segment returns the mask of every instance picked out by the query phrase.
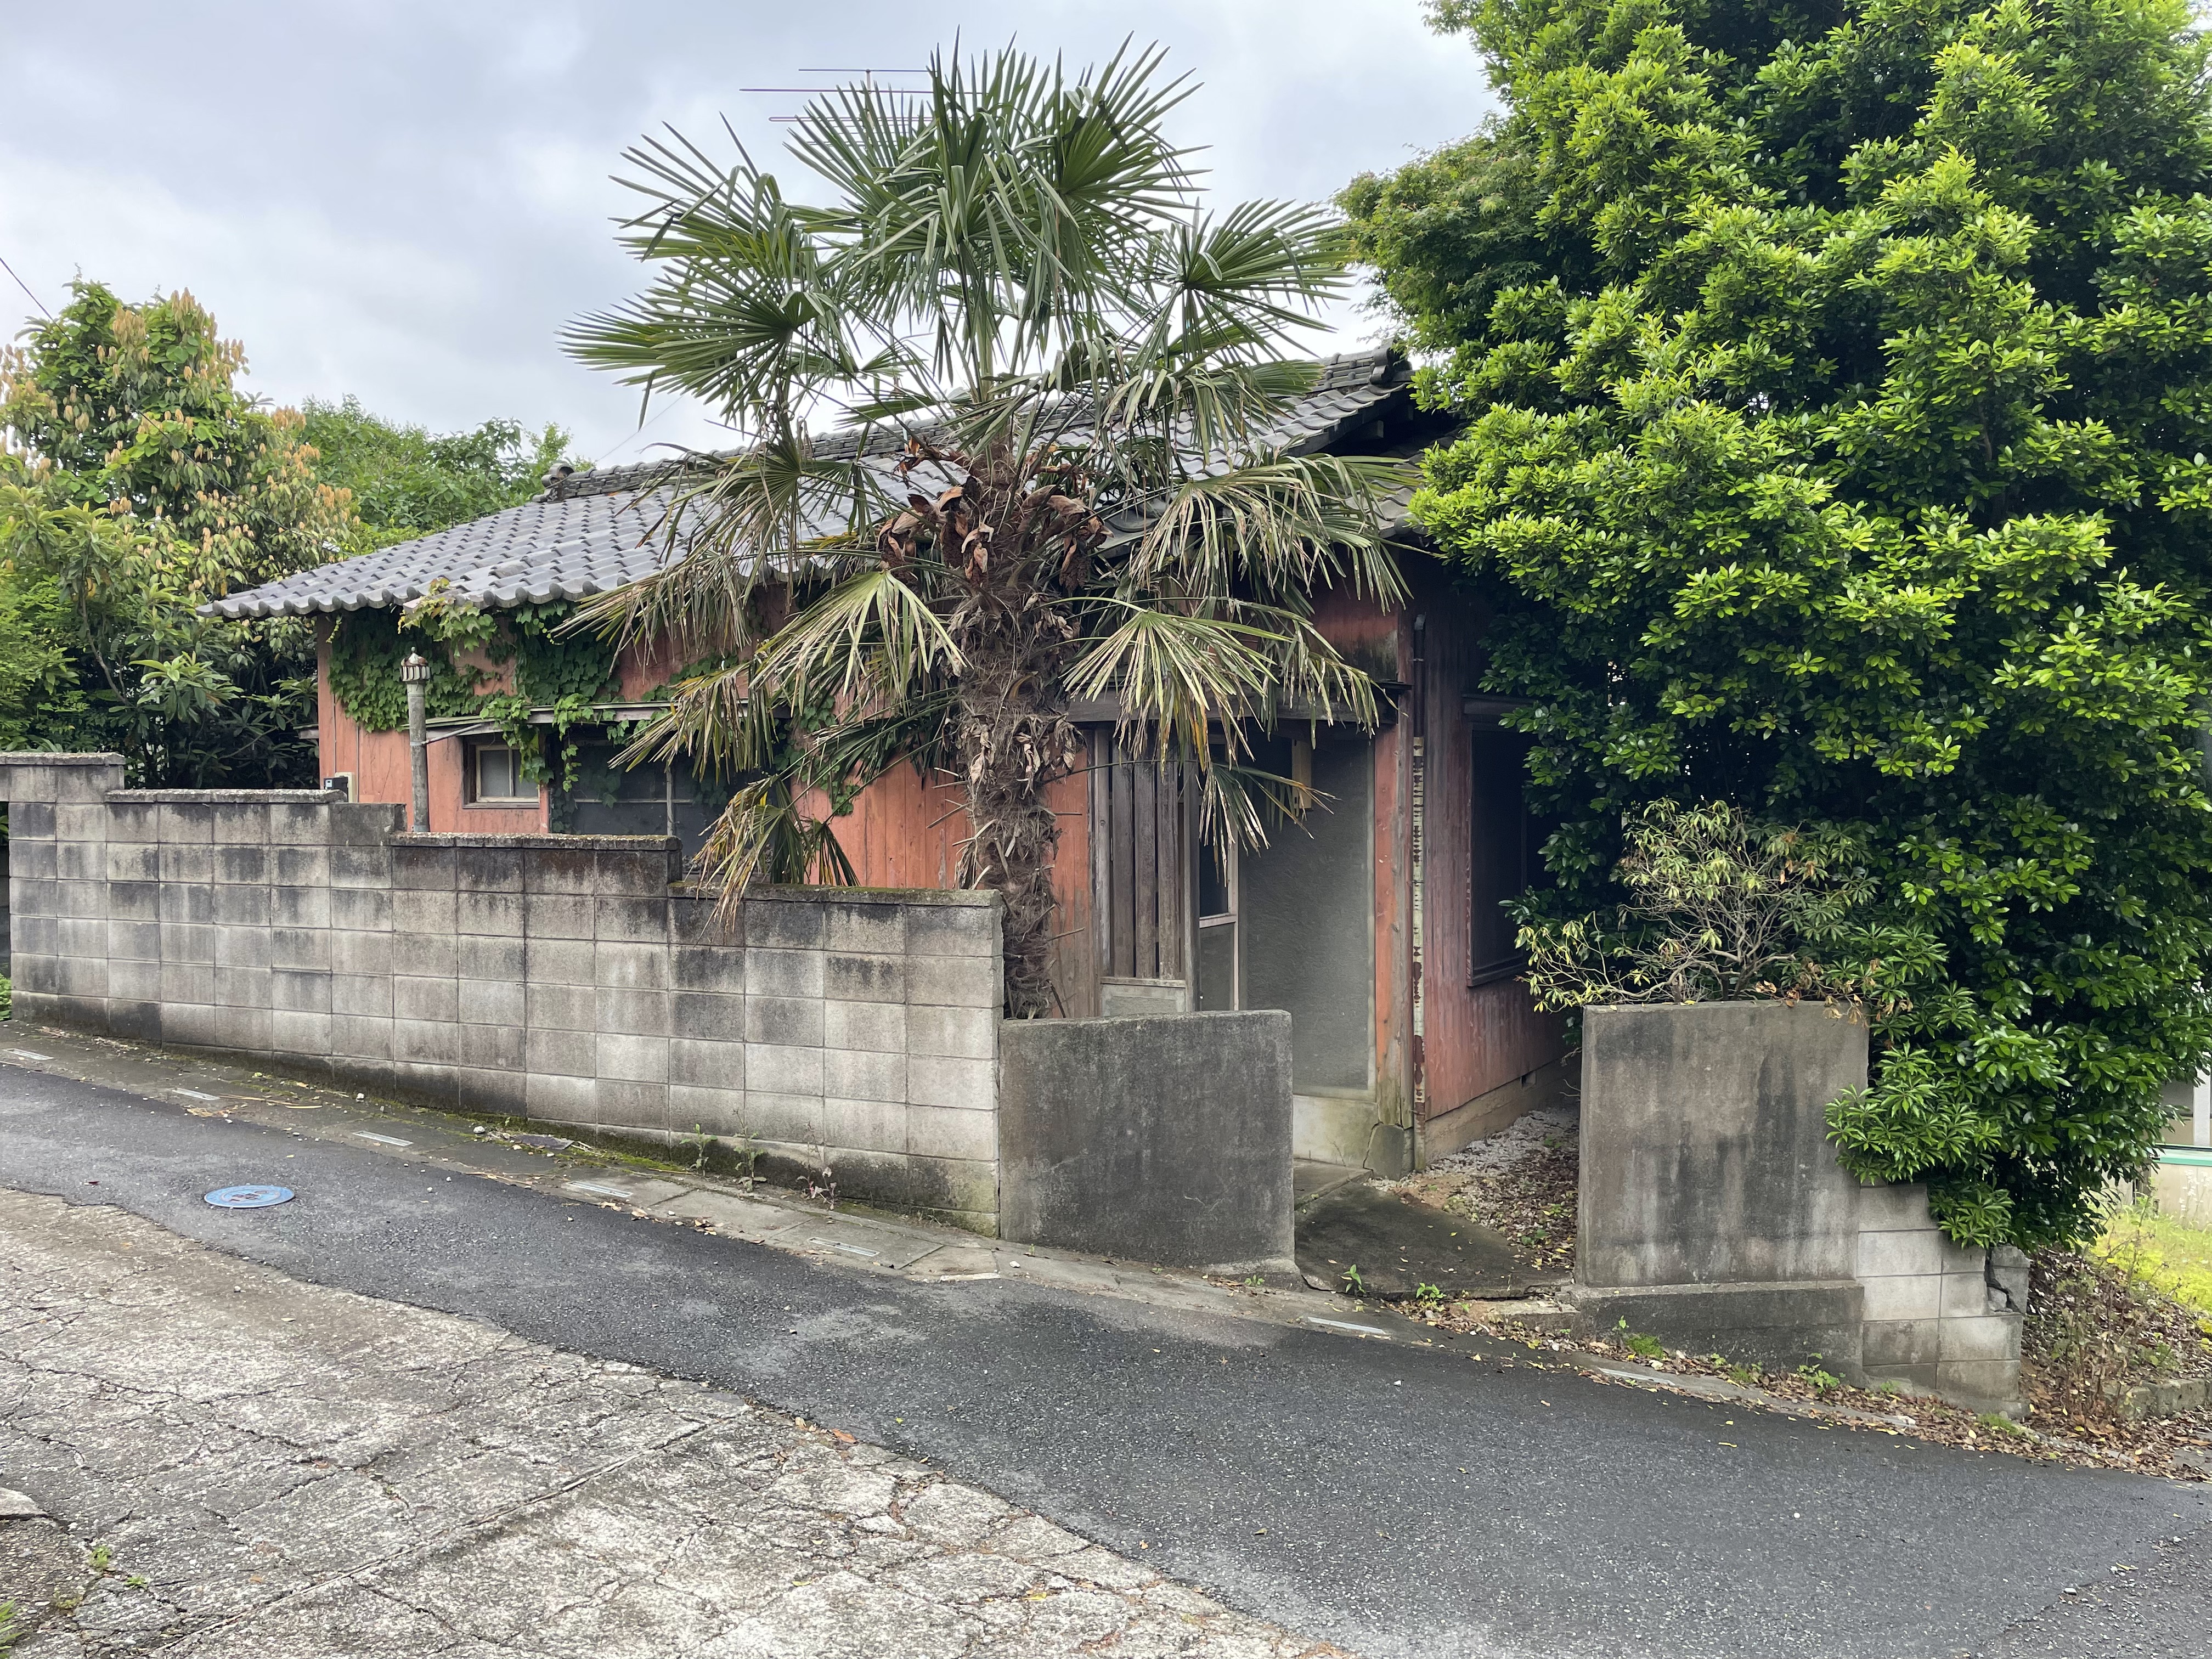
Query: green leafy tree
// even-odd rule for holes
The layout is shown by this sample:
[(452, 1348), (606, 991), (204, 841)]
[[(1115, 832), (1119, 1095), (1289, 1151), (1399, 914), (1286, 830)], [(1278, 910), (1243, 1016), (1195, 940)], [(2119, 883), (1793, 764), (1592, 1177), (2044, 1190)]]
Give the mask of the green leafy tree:
[(1862, 848), (1870, 883), (1860, 943), (1906, 999), (1882, 1018), (1871, 1089), (1832, 1114), (1838, 1146), (1866, 1176), (1927, 1180), (1954, 1237), (2030, 1241), (2079, 1235), (2112, 1179), (2137, 1171), (2159, 1133), (2160, 1085), (2197, 1070), (2212, 1045), (2204, 970), (2212, 931), (2212, 829), (2203, 779), (2212, 480), (2212, 154), (2205, 45), (2179, 0), (1877, 0), (1791, 8), (1695, 0), (1454, 0), (1431, 15), (1480, 48), (1505, 112), (1474, 140), (1347, 191), (1357, 235), (1405, 330), (1436, 356), (1423, 394), (1465, 415), (1464, 435), (1430, 457), (1416, 514), (1497, 608), (1486, 684), (1529, 700), (1533, 787), (1563, 825), (1546, 848), (1559, 892), (1530, 902), (1538, 922), (1615, 904), (1623, 818), (1657, 799), (1726, 800), (1758, 818), (1828, 826)]
[(526, 502), (542, 493), (546, 471), (566, 458), (569, 435), (556, 424), (533, 431), (512, 420), (489, 420), (471, 431), (442, 434), (380, 419), (350, 395), (337, 404), (309, 398), (303, 405), (302, 436), (315, 452), (315, 472), (322, 483), (347, 490), (359, 522), (347, 543), (349, 552), (366, 551), (428, 534)]
[(135, 781), (155, 785), (278, 785), (313, 781), (314, 750), (295, 734), (313, 714), (313, 632), (301, 620), (229, 623), (198, 615), (202, 603), (332, 557), (354, 523), (345, 494), (318, 480), (296, 413), (262, 409), (235, 386), (244, 355), (187, 293), (129, 307), (99, 283), (78, 283), (70, 306), (0, 357), (0, 559), (5, 562), (0, 635), (13, 627), (25, 641), (21, 654), (0, 677), (0, 725), (25, 746), (120, 750)]
[[(1261, 795), (1292, 787), (1251, 770), (1249, 732), (1286, 698), (1334, 706), (1371, 722), (1376, 691), (1313, 628), (1311, 595), (1332, 580), (1389, 597), (1401, 591), (1377, 509), (1399, 473), (1389, 463), (1279, 453), (1263, 434), (1316, 375), (1285, 347), (1344, 273), (1331, 216), (1308, 206), (1260, 203), (1206, 215), (1163, 122), (1188, 87), (1162, 80), (1158, 52), (1125, 54), (1078, 78), (1012, 50), (975, 60), (933, 58), (923, 96), (850, 87), (809, 105), (789, 147), (825, 192), (803, 203), (741, 154), (725, 165), (679, 139), (630, 151), (631, 182), (645, 198), (629, 243), (663, 273), (642, 295), (571, 331), (572, 350), (635, 384), (697, 395), (750, 442), (734, 459), (697, 464), (668, 523), (684, 554), (662, 574), (598, 605), (599, 620), (726, 664), (688, 676), (633, 753), (690, 752), (742, 786), (716, 829), (712, 863), (730, 891), (762, 872), (784, 880), (838, 873), (829, 818), (866, 781), (903, 761), (940, 769), (965, 789), (969, 824), (962, 879), (1005, 896), (1006, 1008), (1018, 1018), (1047, 1012), (1056, 823), (1046, 792), (1085, 761), (1067, 708), (1080, 696), (1118, 696), (1124, 737), (1194, 769), (1210, 834), (1257, 835)], [(811, 436), (808, 422), (844, 425), (836, 442)]]

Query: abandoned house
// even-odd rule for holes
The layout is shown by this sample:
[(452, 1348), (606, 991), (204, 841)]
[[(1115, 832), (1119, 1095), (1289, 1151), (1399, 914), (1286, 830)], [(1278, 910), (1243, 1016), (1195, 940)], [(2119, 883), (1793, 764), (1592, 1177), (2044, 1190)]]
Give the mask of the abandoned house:
[[(1291, 1012), (1296, 1154), (1395, 1174), (1455, 1149), (1551, 1098), (1562, 1078), (1558, 1024), (1531, 1007), (1501, 901), (1523, 890), (1534, 872), (1534, 838), (1521, 795), (1524, 744), (1480, 691), (1481, 614), (1401, 520), (1410, 601), (1393, 611), (1334, 592), (1318, 596), (1317, 617), (1328, 637), (1385, 686), (1386, 717), (1375, 732), (1282, 710), (1272, 741), (1273, 769), (1312, 781), (1328, 804), (1256, 852), (1220, 858), (1200, 848), (1175, 779), (1115, 753), (1111, 708), (1074, 710), (1091, 732), (1092, 765), (1059, 786), (1057, 1008), (1064, 1017), (1255, 1008)], [(434, 590), (511, 620), (623, 586), (665, 555), (653, 532), (669, 500), (666, 465), (649, 463), (555, 477), (541, 499), (438, 533), (227, 597), (214, 608), (228, 617), (313, 616), (319, 628), (319, 767), (326, 783), (361, 802), (409, 803), (411, 762), (398, 678), (400, 609)], [(679, 665), (647, 642), (586, 672), (564, 678), (557, 647), (524, 660), (478, 648), (439, 665), (429, 738), (428, 832), (673, 836), (695, 852), (726, 795), (678, 767), (618, 768), (624, 724), (647, 716)], [(959, 790), (902, 767), (864, 792), (835, 833), (865, 888), (951, 889), (963, 824)], [(1404, 362), (1379, 351), (1334, 358), (1273, 438), (1299, 452), (1407, 453), (1435, 434), (1411, 398)], [(484, 690), (525, 697), (533, 723), (566, 719), (580, 738), (572, 787), (532, 782), (502, 725), (471, 706)], [(590, 699), (589, 722), (576, 726), (578, 696)]]

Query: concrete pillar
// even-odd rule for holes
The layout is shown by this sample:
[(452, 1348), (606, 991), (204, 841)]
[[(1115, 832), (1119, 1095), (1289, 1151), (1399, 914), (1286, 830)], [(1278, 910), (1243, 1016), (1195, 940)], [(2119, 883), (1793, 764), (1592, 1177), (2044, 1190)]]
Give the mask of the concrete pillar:
[(430, 832), (427, 725), (427, 689), (431, 666), (419, 653), (411, 653), (401, 665), (401, 677), (406, 688), (410, 736), (413, 804), (410, 829), (417, 835)]

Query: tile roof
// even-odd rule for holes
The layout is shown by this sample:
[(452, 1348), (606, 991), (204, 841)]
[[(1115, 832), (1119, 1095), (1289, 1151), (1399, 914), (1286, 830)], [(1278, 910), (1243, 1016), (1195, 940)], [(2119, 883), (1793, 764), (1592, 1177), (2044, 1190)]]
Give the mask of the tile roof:
[[(580, 599), (619, 588), (654, 572), (668, 556), (663, 518), (672, 495), (666, 480), (681, 462), (656, 461), (577, 473), (561, 480), (537, 500), (375, 552), (308, 570), (226, 597), (202, 608), (204, 612), (235, 619), (399, 606), (420, 597), (440, 577), (449, 582), (454, 596), (492, 609)], [(1268, 434), (1271, 443), (1297, 453), (1327, 448), (1404, 389), (1407, 378), (1402, 361), (1380, 349), (1328, 359), (1316, 386)], [(896, 463), (898, 451), (885, 441), (881, 456), (886, 471)], [(819, 448), (833, 454), (840, 440), (833, 434)]]

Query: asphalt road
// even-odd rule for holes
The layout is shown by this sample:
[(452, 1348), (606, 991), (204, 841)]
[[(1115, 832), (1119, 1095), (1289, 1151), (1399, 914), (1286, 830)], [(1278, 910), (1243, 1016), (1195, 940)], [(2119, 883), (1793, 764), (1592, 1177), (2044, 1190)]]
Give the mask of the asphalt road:
[[(1601, 1384), (1564, 1374), (1044, 1290), (1005, 1280), (934, 1287), (835, 1266), (247, 1123), (205, 1119), (125, 1093), (0, 1066), (0, 1185), (112, 1205), (304, 1279), (482, 1318), (538, 1341), (712, 1382), (927, 1460), (1257, 1613), (1370, 1656), (1717, 1656), (2131, 1654), (2198, 1658), (2204, 1653), (2212, 1495), (2204, 1487), (2028, 1463)], [(299, 1198), (270, 1211), (221, 1212), (200, 1200), (215, 1186), (275, 1180)]]

